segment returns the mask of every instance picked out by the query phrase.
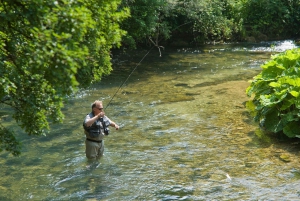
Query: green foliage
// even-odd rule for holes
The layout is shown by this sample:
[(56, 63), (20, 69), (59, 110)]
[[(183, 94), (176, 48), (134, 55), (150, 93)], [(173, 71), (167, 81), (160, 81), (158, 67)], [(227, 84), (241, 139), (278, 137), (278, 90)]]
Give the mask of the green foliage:
[[(124, 37), (123, 43), (130, 47), (135, 48), (137, 44), (141, 43), (145, 44), (150, 43), (158, 45), (160, 41), (169, 39), (177, 35), (186, 36), (188, 35), (194, 37), (194, 39), (204, 41), (237, 40), (242, 30), (242, 19), (240, 12), (242, 5), (240, 1), (230, 0), (223, 1), (217, 0), (123, 0), (121, 5), (130, 8), (131, 18), (129, 18), (122, 23), (122, 28), (129, 33)], [(184, 39), (191, 41), (190, 37)]]
[[(202, 42), (211, 41), (239, 40), (249, 30), (241, 28), (251, 26), (250, 32), (258, 32), (299, 36), (300, 6), (299, 1), (293, 0), (288, 1), (254, 0), (103, 0), (58, 0), (0, 0), (0, 106), (10, 107), (12, 116), (20, 127), (24, 129), (29, 135), (44, 135), (48, 132), (50, 124), (63, 121), (63, 115), (61, 111), (65, 97), (73, 93), (80, 87), (87, 87), (92, 83), (100, 80), (103, 75), (108, 75), (112, 69), (110, 49), (120, 47), (122, 38), (124, 44), (133, 47), (140, 43), (159, 46), (163, 41), (171, 38), (178, 33), (189, 41), (195, 39)], [(277, 65), (276, 61), (273, 67), (268, 67), (262, 74), (263, 79), (270, 79), (271, 88), (265, 87), (265, 81), (257, 81), (254, 92), (266, 95), (258, 99), (268, 106), (276, 105), (282, 102), (281, 110), (299, 106), (293, 102), (285, 101), (290, 97), (298, 99), (299, 95), (297, 90), (278, 91), (281, 85), (298, 86), (298, 80), (293, 81), (281, 79), (279, 83), (272, 81), (279, 71), (286, 73), (285, 64)], [(295, 125), (285, 123), (290, 121), (290, 116), (280, 115), (281, 124), (272, 130), (283, 130), (290, 133), (294, 133)], [(0, 141), (2, 145), (9, 142), (15, 143), (13, 153), (20, 153), (15, 149), (19, 148), (16, 138), (8, 137)], [(1, 129), (1, 135), (13, 136), (12, 130)], [(260, 115), (266, 115), (277, 110), (265, 110)], [(268, 96), (275, 89), (276, 95)], [(0, 120), (0, 127), (4, 128), (3, 124)], [(277, 121), (276, 119), (265, 123)]]
[[(57, 123), (62, 121), (64, 116), (61, 111), (65, 97), (73, 93), (80, 87), (89, 86), (92, 82), (99, 81), (103, 75), (109, 74), (112, 69), (110, 61), (110, 52), (111, 48), (120, 46), (121, 38), (126, 32), (119, 28), (119, 23), (130, 15), (127, 8), (119, 9), (120, 0), (82, 0), (76, 1), (62, 0), (58, 1), (54, 0), (43, 1), (39, 0), (2, 0), (0, 4), (0, 19), (1, 23), (0, 32), (0, 104), (11, 107), (11, 114), (21, 128), (30, 135), (44, 135), (48, 132), (50, 123)], [(19, 144), (13, 135), (13, 131), (6, 129), (0, 121), (1, 129), (1, 135), (0, 146), (16, 155), (20, 153)]]
[(300, 6), (299, 1), (293, 0), (288, 1), (274, 0), (122, 0), (122, 7), (129, 7), (132, 16), (121, 24), (122, 29), (126, 30), (128, 34), (123, 37), (123, 42), (127, 47), (136, 48), (137, 44), (141, 44), (145, 45), (153, 44), (157, 46), (161, 43), (171, 40), (178, 39), (181, 41), (190, 42), (194, 41), (203, 43), (213, 41), (242, 41), (248, 36), (253, 36), (259, 40), (267, 40), (268, 38), (281, 36), (286, 37), (290, 36), (295, 37), (299, 36), (300, 12)]
[(15, 156), (16, 156), (20, 155), (21, 151), (20, 153), (21, 148), (21, 144), (15, 137), (13, 131), (10, 131), (1, 125), (0, 126), (0, 151), (1, 153), (4, 149), (5, 150), (11, 153)]
[(253, 96), (253, 103), (255, 106), (255, 120), (261, 123), (264, 128), (269, 132), (278, 133), (282, 132), (287, 136), (291, 138), (300, 136), (300, 58), (300, 48), (297, 49), (289, 50), (283, 53), (273, 56), (271, 60), (262, 65), (262, 72), (256, 76), (247, 89), (246, 92), (248, 96)]
[(129, 47), (136, 48), (136, 45), (140, 43), (151, 43), (159, 46), (159, 41), (163, 39), (168, 39), (170, 36), (170, 29), (168, 17), (172, 17), (172, 5), (168, 1), (158, 0), (122, 0), (122, 6), (130, 8), (131, 17), (123, 21), (121, 25), (122, 29), (126, 30), (128, 34), (123, 37), (123, 43)]
[(233, 39), (232, 37), (241, 30), (241, 19), (238, 13), (240, 6), (236, 1), (228, 0), (224, 1), (216, 0), (181, 0), (182, 10), (188, 17), (188, 19), (193, 21), (193, 28), (194, 32), (199, 34), (203, 38), (206, 40), (214, 40), (218, 41), (223, 40)]
[(247, 29), (249, 35), (251, 35), (259, 37), (259, 35), (264, 34), (270, 37), (287, 36), (285, 35), (295, 36), (299, 35), (299, 28), (300, 12), (299, 14), (300, 5), (298, 0), (283, 1), (281, 0), (243, 0), (243, 6), (241, 11), (244, 21), (244, 25)]

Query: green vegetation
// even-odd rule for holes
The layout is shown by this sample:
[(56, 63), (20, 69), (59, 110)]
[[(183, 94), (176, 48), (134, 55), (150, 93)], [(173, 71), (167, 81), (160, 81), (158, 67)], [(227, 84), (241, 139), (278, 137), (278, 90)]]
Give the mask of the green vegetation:
[(131, 13), (131, 17), (121, 23), (121, 27), (128, 32), (123, 41), (124, 46), (134, 48), (138, 45), (158, 45), (162, 44), (167, 45), (179, 41), (183, 41), (188, 44), (216, 42), (247, 41), (256, 42), (270, 40), (276, 40), (284, 38), (300, 38), (299, 26), (300, 22), (300, 2), (297, 0), (284, 1), (280, 0), (122, 0), (122, 6), (130, 7)]
[(244, 0), (243, 5), (242, 14), (247, 35), (256, 37), (258, 39), (274, 38), (291, 37), (299, 37), (299, 33), (300, 11), (299, 13), (300, 6), (300, 2), (297, 0), (284, 1), (282, 0)]
[[(63, 114), (61, 110), (65, 97), (75, 92), (81, 86), (89, 86), (92, 82), (99, 81), (102, 75), (108, 74), (112, 69), (110, 61), (110, 52), (111, 48), (120, 46), (121, 38), (126, 32), (119, 28), (118, 23), (130, 15), (126, 8), (118, 10), (119, 0), (86, 0), (76, 1), (62, 0), (58, 1), (52, 0), (45, 1), (41, 0), (29, 1), (25, 0), (7, 1), (2, 0), (0, 4), (0, 20), (1, 24), (0, 31), (0, 76), (0, 103), (10, 107), (10, 113), (20, 127), (30, 135), (45, 135), (49, 128), (49, 124), (63, 121)], [(14, 136), (13, 131), (6, 128), (0, 123), (0, 151), (5, 150), (9, 151), (14, 155), (20, 154), (20, 145)]]
[(168, 20), (165, 18), (172, 16), (172, 11), (171, 4), (169, 4), (165, 1), (157, 0), (123, 0), (122, 6), (129, 7), (131, 13), (131, 17), (123, 21), (121, 25), (122, 29), (126, 30), (127, 32), (123, 39), (123, 44), (132, 48), (136, 48), (136, 44), (143, 44), (148, 43), (152, 44), (157, 45), (161, 39), (166, 39), (170, 37), (170, 28)]
[[(283, 1), (279, 0), (129, 0), (47, 0), (0, 0), (0, 84), (0, 106), (9, 107), (11, 116), (22, 129), (29, 135), (44, 135), (48, 132), (50, 123), (57, 123), (63, 121), (63, 115), (61, 111), (65, 98), (73, 93), (81, 87), (87, 87), (92, 83), (101, 80), (102, 75), (108, 75), (112, 69), (110, 50), (122, 46), (126, 48), (136, 48), (141, 45), (148, 45), (160, 47), (171, 43), (184, 42), (185, 44), (228, 41), (246, 41), (249, 37), (256, 41), (270, 39), (276, 37), (299, 37), (300, 15), (300, 4), (298, 0)], [(11, 129), (6, 128), (0, 120), (0, 151), (6, 150), (15, 155), (20, 154), (20, 145)], [(293, 125), (289, 123), (285, 129), (293, 130)], [(287, 122), (292, 122), (289, 118), (285, 116)], [(291, 96), (295, 97), (296, 93), (292, 92)], [(274, 130), (279, 131), (281, 126)]]
[(272, 60), (262, 65), (262, 72), (256, 76), (246, 91), (249, 96), (254, 95), (252, 103), (255, 105), (255, 120), (260, 123), (265, 130), (272, 133), (282, 133), (291, 138), (300, 137), (300, 63), (300, 48), (297, 49), (289, 50), (283, 53), (273, 56)]
[[(238, 13), (241, 7), (234, 1), (229, 0), (227, 1), (214, 0), (208, 1), (194, 0), (196, 1), (183, 1), (181, 4), (185, 6), (178, 8), (180, 13), (184, 13), (186, 16), (188, 21), (192, 22), (189, 29), (192, 30), (195, 36), (195, 40), (202, 43), (206, 41), (219, 41), (238, 40), (234, 37), (237, 37), (242, 32), (242, 28), (241, 24), (242, 20)], [(240, 37), (237, 38), (240, 39)]]

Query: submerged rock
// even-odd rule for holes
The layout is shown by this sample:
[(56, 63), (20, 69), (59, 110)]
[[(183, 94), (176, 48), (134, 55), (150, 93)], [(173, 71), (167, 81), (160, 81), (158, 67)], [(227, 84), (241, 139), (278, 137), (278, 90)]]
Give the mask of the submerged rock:
[(290, 156), (287, 154), (282, 154), (279, 156), (280, 160), (281, 160), (285, 162), (290, 162), (291, 160)]

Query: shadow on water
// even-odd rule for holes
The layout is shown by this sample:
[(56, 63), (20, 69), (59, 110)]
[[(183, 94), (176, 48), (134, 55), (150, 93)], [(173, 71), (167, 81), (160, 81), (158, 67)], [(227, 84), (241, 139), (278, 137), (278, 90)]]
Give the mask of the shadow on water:
[[(147, 51), (114, 54), (114, 70), (112, 74), (86, 90), (82, 90), (68, 101), (64, 109), (65, 119), (64, 124), (52, 126), (50, 135), (39, 137), (28, 137), (21, 131), (17, 131), (24, 146), (22, 157), (14, 158), (3, 152), (0, 162), (2, 168), (0, 184), (0, 200), (153, 200), (279, 200), (292, 200), (298, 199), (300, 194), (298, 190), (300, 174), (298, 157), (299, 153), (298, 142), (285, 142), (262, 135), (258, 130), (245, 106), (245, 102), (249, 99), (244, 92), (249, 85), (248, 80), (260, 72), (260, 65), (271, 57), (272, 51), (279, 51), (283, 43), (275, 42), (271, 49), (269, 44), (230, 44), (192, 48), (180, 48), (162, 52), (162, 57), (155, 51), (151, 51), (147, 57), (139, 64)], [(97, 99), (104, 100), (104, 107), (116, 93), (116, 95), (105, 112), (122, 127), (119, 131), (112, 130), (105, 140), (105, 155), (98, 161), (90, 162), (86, 160), (84, 150), (84, 136), (82, 132), (82, 122), (84, 117), (90, 110), (90, 103)], [(138, 64), (139, 65), (119, 91), (119, 87)], [(14, 129), (11, 119), (7, 117), (6, 124)]]

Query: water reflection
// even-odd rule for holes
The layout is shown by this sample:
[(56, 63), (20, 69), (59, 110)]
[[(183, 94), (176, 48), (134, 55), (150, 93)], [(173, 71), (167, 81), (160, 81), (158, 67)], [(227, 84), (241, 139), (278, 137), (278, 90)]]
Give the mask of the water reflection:
[[(112, 76), (105, 78), (101, 82), (71, 98), (64, 111), (67, 115), (64, 124), (53, 126), (52, 133), (47, 136), (36, 138), (29, 138), (20, 131), (24, 146), (23, 155), (19, 158), (14, 158), (5, 153), (1, 154), (0, 200), (279, 200), (291, 200), (299, 198), (300, 192), (296, 189), (299, 185), (299, 164), (298, 160), (299, 150), (296, 143), (292, 145), (276, 141), (266, 141), (257, 131), (257, 126), (253, 124), (245, 108), (246, 97), (245, 90), (249, 85), (248, 80), (260, 72), (260, 65), (268, 59), (275, 50), (280, 50), (284, 47), (290, 47), (293, 43), (287, 41), (261, 44), (230, 44), (165, 51), (160, 58), (154, 50), (145, 58), (119, 92), (117, 87), (124, 81), (146, 52), (132, 53), (128, 55), (116, 55), (114, 59), (116, 64)], [(112, 132), (105, 140), (105, 154), (100, 160), (91, 163), (86, 160), (84, 150), (84, 138), (81, 122), (90, 109), (90, 103), (97, 99), (103, 99), (104, 108), (116, 91), (118, 92), (105, 112), (121, 125), (121, 130)], [(271, 43), (276, 45), (271, 49)]]

